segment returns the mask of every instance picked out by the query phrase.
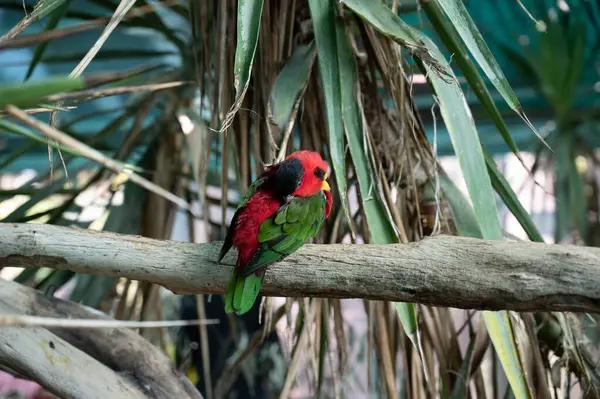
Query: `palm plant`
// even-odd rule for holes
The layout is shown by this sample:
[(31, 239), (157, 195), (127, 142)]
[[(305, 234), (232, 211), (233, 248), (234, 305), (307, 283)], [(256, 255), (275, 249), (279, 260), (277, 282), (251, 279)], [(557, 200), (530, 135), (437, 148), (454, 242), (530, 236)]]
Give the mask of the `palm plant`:
[[(574, 169), (573, 145), (538, 135), (462, 1), (452, 0), (421, 2), (252, 0), (134, 2), (55, 0), (24, 4), (28, 15), (0, 40), (0, 54), (16, 56), (26, 50), (26, 79), (0, 88), (0, 129), (8, 139), (1, 165), (5, 172), (22, 169), (35, 156), (38, 174), (22, 186), (3, 190), (2, 221), (57, 224), (165, 239), (174, 238), (200, 242), (222, 240), (235, 204), (264, 166), (299, 148), (320, 151), (330, 162), (335, 205), (330, 220), (315, 239), (319, 243), (410, 243), (441, 232), (502, 241), (504, 237), (496, 206), (496, 197), (513, 213), (533, 242), (544, 240), (483, 143), (471, 115), (491, 122), (509, 151), (521, 156), (507, 122), (517, 118), (542, 148), (557, 148), (558, 193), (571, 193), (557, 217), (562, 221), (583, 197), (582, 178)], [(171, 356), (206, 398), (234, 397), (236, 392), (264, 398), (272, 392), (288, 398), (295, 382), (308, 388), (311, 397), (352, 397), (359, 392), (376, 397), (469, 396), (557, 397), (572, 389), (600, 396), (600, 381), (583, 323), (595, 317), (560, 313), (466, 312), (417, 304), (362, 300), (270, 298), (243, 317), (226, 317), (220, 296), (168, 296), (159, 286), (145, 282), (42, 268), (22, 270), (14, 280), (42, 291), (65, 288), (70, 300), (104, 311), (117, 319), (220, 318), (220, 326), (187, 327), (176, 333), (142, 328), (141, 334)], [(468, 200), (445, 175), (423, 120), (432, 114), (435, 127), (444, 123), (467, 184)], [(536, 75), (557, 116), (559, 132), (588, 119), (572, 116), (576, 91), (549, 93), (547, 61), (520, 62)], [(562, 46), (575, 60), (564, 64), (575, 82), (582, 72), (581, 33), (563, 28), (576, 39)], [(23, 13), (22, 2), (0, 1), (0, 10), (13, 17)], [(368, 329), (358, 333), (347, 320), (359, 311)], [(415, 91), (432, 99), (433, 109), (419, 110)], [(584, 237), (585, 217), (575, 211), (575, 219)], [(566, 191), (558, 189), (567, 176), (575, 177)], [(558, 25), (545, 20), (550, 32), (560, 38), (566, 33), (552, 33)], [(556, 238), (561, 239), (569, 227), (560, 223)], [(467, 87), (478, 101), (465, 101)], [(417, 86), (418, 78), (426, 78), (428, 85)], [(404, 22), (419, 16), (415, 25)]]

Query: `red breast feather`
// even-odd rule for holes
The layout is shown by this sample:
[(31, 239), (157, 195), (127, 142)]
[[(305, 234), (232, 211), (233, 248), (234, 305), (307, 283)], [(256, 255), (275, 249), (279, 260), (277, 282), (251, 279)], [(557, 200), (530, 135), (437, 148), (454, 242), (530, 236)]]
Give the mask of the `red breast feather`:
[(259, 243), (257, 239), (261, 224), (275, 213), (282, 204), (274, 198), (272, 194), (260, 191), (251, 197), (237, 218), (234, 232), (232, 238), (233, 246), (238, 249), (237, 270), (239, 271), (248, 263), (259, 247)]

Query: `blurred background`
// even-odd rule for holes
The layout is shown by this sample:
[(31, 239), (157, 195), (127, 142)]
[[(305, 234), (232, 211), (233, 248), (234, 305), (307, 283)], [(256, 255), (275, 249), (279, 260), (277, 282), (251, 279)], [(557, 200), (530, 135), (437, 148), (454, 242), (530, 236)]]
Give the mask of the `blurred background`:
[[(338, 18), (331, 26), (314, 20), (320, 2), (297, 0), (264, 1), (258, 20), (237, 15), (243, 1), (133, 1), (89, 0), (44, 2), (0, 0), (0, 36), (9, 33), (26, 18), (35, 17), (20, 34), (0, 39), (0, 87), (70, 75), (94, 45), (101, 46), (81, 76), (119, 72), (127, 75), (106, 88), (142, 86), (119, 94), (67, 98), (51, 123), (64, 133), (118, 161), (192, 205), (197, 216), (88, 159), (51, 147), (40, 133), (26, 135), (6, 113), (0, 113), (0, 221), (53, 224), (198, 243), (222, 239), (240, 197), (265, 164), (275, 161), (280, 150), (315, 149), (342, 167), (331, 171), (337, 206), (315, 242), (410, 242), (438, 233), (481, 236), (465, 172), (455, 154), (461, 140), (441, 111), (472, 117), (484, 154), (505, 239), (599, 246), (600, 160), (600, 2), (592, 0), (438, 1), (365, 1), (381, 4), (415, 30), (430, 38), (453, 70), (467, 103), (453, 102), (429, 83), (423, 58), (383, 34), (366, 13), (355, 12), (360, 2), (331, 6)], [(429, 390), (441, 397), (521, 397), (509, 383), (511, 372), (492, 344), (503, 333), (487, 332), (480, 312), (408, 304), (408, 321), (397, 304), (353, 299), (346, 300), (277, 298), (267, 301), (260, 321), (259, 305), (242, 317), (225, 315), (220, 295), (177, 295), (149, 283), (46, 269), (3, 268), (1, 276), (101, 310), (118, 319), (144, 320), (218, 318), (220, 325), (147, 330), (140, 332), (169, 355), (207, 398), (424, 397)], [(520, 365), (537, 397), (595, 397), (599, 385), (597, 316), (547, 313), (524, 315), (510, 314), (514, 336), (505, 337), (521, 349)], [(351, 109), (358, 104), (365, 130), (332, 136), (331, 95), (321, 69), (329, 49), (323, 37), (339, 35), (338, 49), (347, 49), (353, 65), (344, 72), (344, 58), (339, 57), (340, 73), (353, 78), (337, 80), (342, 103)], [(480, 59), (470, 55), (464, 31), (479, 32), (490, 53), (483, 58), (497, 62), (511, 91), (499, 92)], [(40, 386), (3, 374), (0, 378), (0, 393), (35, 397)], [(134, 4), (105, 41), (98, 41), (116, 9)], [(257, 45), (251, 72), (245, 72), (239, 41)], [(475, 26), (441, 6), (462, 3)], [(348, 224), (339, 195), (343, 181), (353, 224)], [(376, 188), (376, 206), (367, 202), (368, 182)], [(51, 113), (47, 108), (31, 115), (48, 124)], [(251, 24), (246, 36), (238, 36), (244, 21)], [(506, 101), (512, 90), (520, 105)], [(524, 110), (531, 126), (515, 110)]]

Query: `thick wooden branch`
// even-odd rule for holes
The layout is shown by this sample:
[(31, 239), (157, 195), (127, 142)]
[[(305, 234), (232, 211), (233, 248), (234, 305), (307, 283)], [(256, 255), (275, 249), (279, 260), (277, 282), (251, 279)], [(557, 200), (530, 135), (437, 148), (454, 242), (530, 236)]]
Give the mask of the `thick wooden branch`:
[[(12, 368), (14, 364), (3, 344), (9, 342), (19, 355), (25, 344), (32, 355), (23, 361), (18, 370), (54, 392), (58, 390), (65, 397), (98, 398), (113, 397), (140, 397), (202, 399), (201, 395), (186, 377), (176, 371), (170, 359), (133, 330), (124, 328), (111, 328), (91, 329), (79, 328), (25, 329), (0, 327), (0, 362)], [(100, 313), (92, 313), (84, 307), (73, 302), (46, 296), (32, 288), (13, 282), (0, 279), (0, 313), (5, 314), (21, 314), (62, 318), (110, 319)], [(55, 375), (62, 371), (68, 373), (63, 376), (64, 381), (56, 379)], [(90, 375), (94, 375), (94, 385), (87, 384)], [(12, 340), (16, 336), (22, 336), (19, 340)], [(39, 363), (33, 361), (38, 356)], [(33, 346), (31, 340), (37, 342)]]
[[(431, 305), (473, 309), (533, 311), (576, 311), (600, 313), (600, 248), (553, 245), (526, 242), (504, 242), (445, 236), (439, 236), (408, 245), (306, 245), (285, 260), (269, 267), (261, 294), (270, 296), (363, 298), (422, 303)], [(99, 275), (120, 276), (157, 283), (177, 293), (224, 293), (234, 267), (215, 264), (221, 243), (195, 244), (158, 240), (45, 225), (23, 224), (0, 224), (0, 266), (49, 267)], [(225, 258), (224, 263), (233, 266), (235, 251)]]
[(100, 399), (108, 397), (118, 398), (123, 397), (143, 399), (147, 396), (125, 378), (62, 339), (43, 328), (29, 329), (24, 329), (12, 327), (5, 327), (1, 329), (0, 340), (0, 363), (10, 367), (30, 379), (37, 382), (49, 391), (62, 398), (81, 398)]

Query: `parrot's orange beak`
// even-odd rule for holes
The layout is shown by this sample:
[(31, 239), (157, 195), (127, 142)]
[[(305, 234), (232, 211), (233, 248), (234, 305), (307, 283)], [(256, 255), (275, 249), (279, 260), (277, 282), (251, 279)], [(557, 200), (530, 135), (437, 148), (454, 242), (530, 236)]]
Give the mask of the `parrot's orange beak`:
[(321, 188), (322, 191), (330, 191), (330, 187), (327, 181), (328, 175), (328, 173), (325, 173)]

